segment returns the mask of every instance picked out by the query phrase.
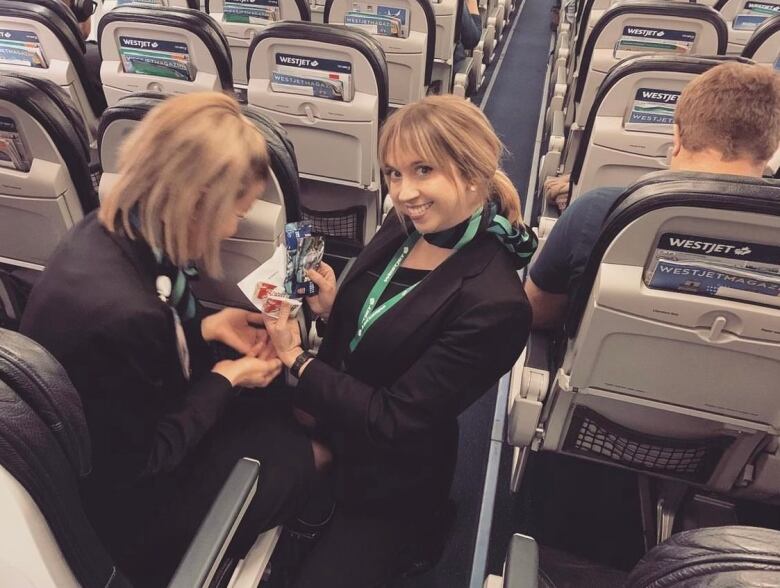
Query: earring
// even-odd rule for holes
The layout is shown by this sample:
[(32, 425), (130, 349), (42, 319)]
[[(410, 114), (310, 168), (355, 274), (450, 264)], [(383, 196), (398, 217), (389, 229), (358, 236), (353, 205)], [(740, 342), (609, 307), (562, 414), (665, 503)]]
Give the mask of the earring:
[(475, 185), (471, 185), (469, 188), (469, 190), (473, 192), (474, 191), (476, 191), (476, 187)]

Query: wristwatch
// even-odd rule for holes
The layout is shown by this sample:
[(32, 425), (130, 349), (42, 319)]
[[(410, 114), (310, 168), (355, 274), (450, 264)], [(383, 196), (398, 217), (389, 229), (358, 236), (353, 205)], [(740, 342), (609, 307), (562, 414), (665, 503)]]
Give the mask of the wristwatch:
[(291, 367), (290, 368), (290, 372), (296, 379), (299, 378), (299, 371), (303, 366), (309, 359), (313, 359), (315, 356), (307, 351), (302, 351), (295, 359)]

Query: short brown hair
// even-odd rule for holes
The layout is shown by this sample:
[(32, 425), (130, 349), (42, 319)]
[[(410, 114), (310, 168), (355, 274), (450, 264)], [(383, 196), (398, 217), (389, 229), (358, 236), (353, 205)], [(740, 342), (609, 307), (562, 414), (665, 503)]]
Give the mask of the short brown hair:
[[(222, 221), (235, 213), (235, 202), (245, 196), (249, 189), (269, 177), (269, 161), (266, 143), (258, 128), (244, 116), (234, 98), (218, 92), (201, 92), (169, 98), (149, 112), (122, 144), (119, 156), (119, 180), (101, 204), (99, 219), (110, 232), (122, 228), (132, 238), (137, 231), (151, 247), (162, 250), (176, 264), (181, 266), (199, 259), (206, 273), (216, 277), (222, 273), (219, 259), (220, 229)], [(132, 222), (131, 213), (136, 210), (137, 222)]]
[(718, 65), (697, 77), (686, 86), (681, 95), (676, 110), (675, 121), (678, 127), (682, 146), (687, 150), (695, 152), (711, 149), (720, 152), (725, 160), (750, 159), (756, 162), (764, 162), (770, 159), (780, 144), (780, 76), (771, 69), (760, 66), (732, 62)]

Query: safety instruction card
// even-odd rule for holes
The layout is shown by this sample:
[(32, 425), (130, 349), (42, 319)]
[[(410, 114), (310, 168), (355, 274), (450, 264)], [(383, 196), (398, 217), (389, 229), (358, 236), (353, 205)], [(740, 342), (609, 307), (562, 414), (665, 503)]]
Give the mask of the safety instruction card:
[(5, 29), (0, 29), (0, 64), (24, 66), (38, 68), (46, 68), (48, 65), (38, 37), (35, 32)]
[(349, 61), (311, 57), (284, 53), (276, 53), (275, 58), (275, 64), (270, 83), (272, 91), (297, 94), (340, 101), (351, 101), (353, 96), (352, 79), (352, 65)]
[(182, 42), (124, 36), (119, 36), (119, 51), (123, 66), (125, 72), (190, 81), (195, 78), (195, 71), (190, 58), (189, 49), (186, 43)]
[(648, 287), (711, 297), (716, 297), (780, 307), (780, 247), (742, 241), (734, 241), (665, 232), (660, 238), (652, 262), (645, 275), (645, 282)]
[(690, 52), (696, 39), (696, 33), (692, 31), (669, 29), (661, 29), (648, 27), (624, 26), (622, 35), (617, 41), (614, 52), (617, 58), (619, 52), (669, 52), (677, 54), (686, 54)]
[(672, 133), (674, 120), (675, 109), (680, 92), (676, 91), (647, 88), (639, 88), (636, 92), (624, 125), (625, 130), (664, 133)]
[(279, 0), (225, 0), (223, 6), (223, 22), (249, 24), (265, 24), (280, 20), (280, 13)]

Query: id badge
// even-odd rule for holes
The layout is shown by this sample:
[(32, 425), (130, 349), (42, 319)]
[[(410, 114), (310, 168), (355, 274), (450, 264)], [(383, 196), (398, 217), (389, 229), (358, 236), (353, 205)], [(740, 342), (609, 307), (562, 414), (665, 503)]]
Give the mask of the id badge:
[(176, 336), (177, 350), (182, 371), (184, 378), (189, 381), (191, 375), (190, 366), (190, 359), (186, 337), (178, 314), (175, 309), (171, 308), (173, 314), (175, 327)]

